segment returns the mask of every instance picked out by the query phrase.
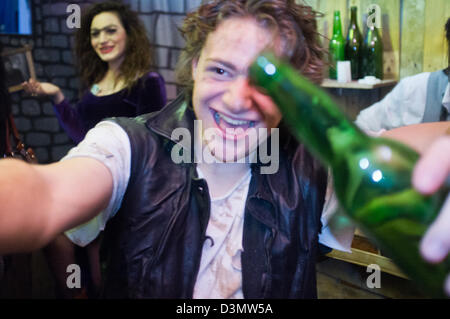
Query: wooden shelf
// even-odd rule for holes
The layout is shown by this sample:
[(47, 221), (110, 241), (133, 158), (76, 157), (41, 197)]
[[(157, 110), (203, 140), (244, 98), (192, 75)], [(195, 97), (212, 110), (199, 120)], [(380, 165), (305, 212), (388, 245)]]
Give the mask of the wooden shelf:
[(351, 249), (352, 253), (345, 252), (337, 250), (332, 250), (327, 256), (335, 259), (366, 267), (371, 264), (375, 264), (379, 266), (381, 271), (401, 278), (408, 279), (408, 277), (395, 265), (391, 259), (382, 255), (377, 248), (370, 243), (363, 235), (358, 235), (358, 231), (357, 231), (353, 240)]
[(337, 80), (328, 79), (324, 79), (321, 85), (322, 87), (327, 88), (332, 88), (351, 89), (355, 89), (368, 90), (373, 89), (390, 86), (394, 86), (397, 82), (396, 80), (390, 79), (382, 80), (381, 82), (374, 84), (365, 84), (359, 83), (356, 81), (345, 83), (338, 82)]

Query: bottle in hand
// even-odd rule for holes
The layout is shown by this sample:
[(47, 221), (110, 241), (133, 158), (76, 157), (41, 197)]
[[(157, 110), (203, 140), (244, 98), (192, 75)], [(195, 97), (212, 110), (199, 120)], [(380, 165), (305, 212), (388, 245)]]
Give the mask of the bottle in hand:
[(365, 234), (373, 239), (379, 248), (383, 251), (425, 292), (433, 297), (444, 297), (444, 280), (450, 271), (450, 256), (444, 261), (438, 264), (430, 264), (421, 257), (419, 250), (419, 243), (425, 232), (436, 217), (449, 190), (443, 189), (431, 196), (425, 196), (417, 192), (411, 185), (411, 175), (419, 155), (407, 146), (389, 139), (371, 137), (362, 132), (339, 108), (325, 92), (302, 76), (289, 64), (281, 61), (271, 54), (267, 53), (258, 57), (250, 68), (250, 80), (252, 84), (261, 87), (279, 107), (284, 119), (294, 135), (319, 159), (332, 170), (335, 191), (341, 206), (346, 213)]

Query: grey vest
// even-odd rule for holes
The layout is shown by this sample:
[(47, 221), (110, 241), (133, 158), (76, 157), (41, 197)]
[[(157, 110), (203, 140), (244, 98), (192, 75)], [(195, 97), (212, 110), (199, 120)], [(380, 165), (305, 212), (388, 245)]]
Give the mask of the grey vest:
[(442, 104), (442, 100), (444, 96), (449, 81), (448, 77), (443, 70), (439, 70), (430, 74), (427, 85), (427, 93), (425, 110), (423, 119), (422, 120), (423, 123), (427, 122), (431, 122), (446, 121), (450, 120), (450, 115), (446, 108)]

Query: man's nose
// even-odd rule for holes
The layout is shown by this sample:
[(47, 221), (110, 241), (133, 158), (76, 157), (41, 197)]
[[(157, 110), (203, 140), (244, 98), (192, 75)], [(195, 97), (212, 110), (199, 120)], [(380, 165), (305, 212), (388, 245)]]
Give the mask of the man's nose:
[(230, 110), (234, 113), (240, 113), (245, 112), (252, 108), (252, 102), (251, 95), (252, 89), (249, 83), (249, 80), (247, 76), (240, 76), (235, 79), (230, 84), (226, 92), (223, 97), (224, 102)]

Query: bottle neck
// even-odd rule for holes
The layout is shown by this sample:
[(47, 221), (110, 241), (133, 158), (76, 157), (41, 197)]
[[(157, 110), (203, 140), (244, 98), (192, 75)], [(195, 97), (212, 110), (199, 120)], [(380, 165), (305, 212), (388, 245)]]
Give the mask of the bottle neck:
[(382, 40), (379, 35), (377, 28), (373, 26), (372, 26), (368, 28), (367, 31), (365, 42), (366, 42), (366, 46), (370, 47), (372, 46), (381, 45)]
[(357, 27), (357, 12), (356, 8), (352, 8), (351, 11), (351, 18), (350, 25), (353, 27)]
[(334, 36), (342, 34), (341, 23), (340, 13), (338, 12), (334, 14), (333, 30), (333, 34)]
[[(300, 140), (325, 164), (333, 166), (349, 148), (350, 144), (361, 143), (366, 144), (368, 137), (357, 128), (338, 107), (328, 94), (305, 78), (299, 75), (298, 71), (293, 69), (287, 64), (278, 62), (273, 56), (268, 54), (259, 58), (250, 70), (250, 75), (253, 82), (265, 89), (282, 112), (284, 121), (291, 127), (294, 134)], [(261, 66), (266, 60), (269, 67)], [(265, 70), (271, 70), (269, 75)]]

